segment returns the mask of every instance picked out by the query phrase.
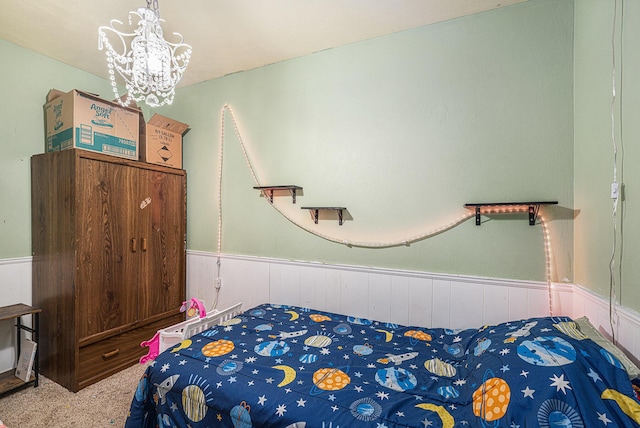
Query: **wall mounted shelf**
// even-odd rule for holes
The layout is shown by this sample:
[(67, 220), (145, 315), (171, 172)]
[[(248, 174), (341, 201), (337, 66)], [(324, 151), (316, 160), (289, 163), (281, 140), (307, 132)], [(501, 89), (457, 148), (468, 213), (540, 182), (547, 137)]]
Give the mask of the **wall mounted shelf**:
[(558, 201), (539, 201), (537, 202), (504, 202), (482, 203), (471, 203), (465, 204), (465, 208), (470, 209), (475, 209), (475, 218), (477, 227), (481, 225), (482, 208), (486, 207), (494, 209), (494, 211), (487, 212), (492, 214), (501, 213), (512, 213), (518, 211), (513, 211), (513, 207), (527, 207), (529, 221), (529, 225), (534, 226), (538, 216), (539, 210), (542, 205), (554, 205), (558, 203)]
[(301, 209), (306, 209), (310, 211), (313, 220), (315, 224), (318, 224), (319, 215), (319, 211), (324, 210), (332, 210), (338, 212), (338, 217), (339, 225), (343, 225), (343, 213), (347, 209), (344, 207), (301, 207)]
[(260, 190), (264, 196), (269, 198), (270, 203), (274, 203), (273, 202), (274, 191), (288, 190), (292, 197), (293, 204), (297, 203), (296, 202), (296, 192), (303, 189), (302, 187), (295, 185), (279, 185), (277, 186), (255, 186), (254, 189)]

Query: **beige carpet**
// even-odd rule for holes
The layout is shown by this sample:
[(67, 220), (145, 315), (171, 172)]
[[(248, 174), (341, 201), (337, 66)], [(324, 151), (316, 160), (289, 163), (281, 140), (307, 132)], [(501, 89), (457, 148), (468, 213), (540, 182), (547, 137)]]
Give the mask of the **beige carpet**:
[(138, 364), (88, 387), (77, 393), (73, 393), (44, 377), (40, 375), (40, 385), (36, 388), (31, 387), (0, 399), (0, 418), (8, 428), (64, 428), (71, 427), (82, 428), (123, 427), (138, 382), (147, 367)]

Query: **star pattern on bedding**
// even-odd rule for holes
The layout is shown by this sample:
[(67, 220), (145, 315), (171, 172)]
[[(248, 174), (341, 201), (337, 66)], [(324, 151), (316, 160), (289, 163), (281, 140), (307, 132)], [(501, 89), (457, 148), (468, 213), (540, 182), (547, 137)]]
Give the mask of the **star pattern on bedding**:
[(575, 330), (571, 319), (564, 317), (536, 318), (465, 330), (406, 326), (293, 306), (260, 305), (222, 324), (191, 338), (159, 355), (142, 378), (134, 397), (127, 428), (180, 427), (198, 428), (267, 426), (288, 428), (403, 427), (438, 428), (507, 426), (511, 428), (530, 426), (550, 427), (636, 426), (640, 407), (623, 368), (615, 357)]

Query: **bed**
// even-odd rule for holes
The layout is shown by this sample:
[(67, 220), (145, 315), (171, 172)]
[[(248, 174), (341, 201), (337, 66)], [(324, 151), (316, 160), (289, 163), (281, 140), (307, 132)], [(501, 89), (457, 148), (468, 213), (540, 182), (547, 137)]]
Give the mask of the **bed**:
[(640, 403), (634, 392), (628, 371), (620, 358), (591, 340), (577, 322), (565, 317), (534, 318), (465, 330), (404, 326), (299, 307), (265, 304), (247, 310), (221, 324), (190, 337), (161, 353), (149, 364), (135, 391), (126, 428), (179, 427), (284, 427), (288, 428), (405, 427), (505, 427), (514, 428), (537, 427), (637, 427), (640, 423)]

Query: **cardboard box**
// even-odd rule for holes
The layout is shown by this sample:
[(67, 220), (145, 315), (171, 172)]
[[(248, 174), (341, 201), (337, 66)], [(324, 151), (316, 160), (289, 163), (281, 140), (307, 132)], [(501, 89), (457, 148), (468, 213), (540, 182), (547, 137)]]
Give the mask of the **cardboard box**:
[(147, 122), (145, 132), (140, 138), (140, 160), (150, 163), (177, 168), (182, 168), (182, 148), (183, 136), (189, 129), (189, 125), (174, 120), (158, 114), (154, 114), (152, 118)]
[(114, 102), (104, 100), (93, 94), (75, 90), (64, 93), (54, 89), (49, 92), (45, 106), (46, 130), (46, 152), (56, 151), (75, 147), (94, 151), (135, 160), (138, 160), (139, 126), (140, 111), (129, 107), (123, 107)]

